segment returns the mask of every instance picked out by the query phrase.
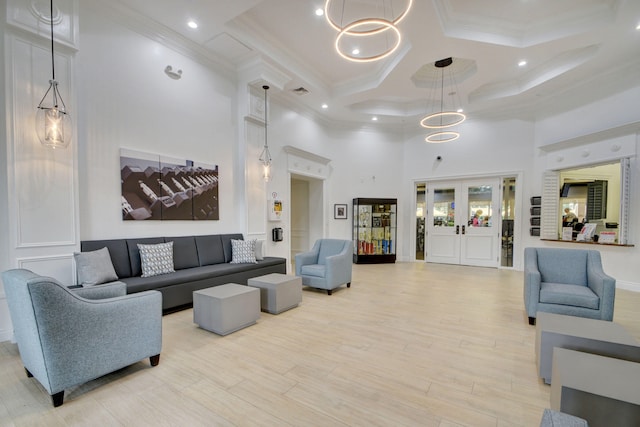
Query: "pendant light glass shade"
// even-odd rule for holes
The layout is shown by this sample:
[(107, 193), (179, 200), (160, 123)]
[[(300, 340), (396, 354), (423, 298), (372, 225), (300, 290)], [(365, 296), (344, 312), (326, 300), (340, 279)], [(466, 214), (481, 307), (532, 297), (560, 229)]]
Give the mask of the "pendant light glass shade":
[(54, 22), (53, 9), (53, 0), (50, 0), (51, 47), (52, 78), (49, 82), (49, 87), (39, 104), (37, 110), (35, 124), (37, 137), (43, 145), (52, 148), (66, 148), (70, 143), (72, 136), (72, 122), (58, 89), (58, 83), (55, 78), (54, 43), (53, 20)]
[(265, 105), (264, 108), (264, 134), (265, 138), (264, 142), (264, 146), (259, 159), (263, 166), (263, 178), (267, 183), (271, 178), (271, 164), (272, 160), (268, 145), (267, 130), (267, 120), (268, 116), (267, 112), (267, 92), (270, 86), (264, 85), (263, 88), (265, 93), (264, 98)]
[[(35, 123), (37, 136), (41, 143), (46, 146), (52, 148), (65, 148), (69, 145), (72, 135), (72, 122), (70, 116), (66, 113), (66, 109), (58, 91), (58, 83), (54, 80), (50, 80), (50, 87), (43, 99), (38, 106)], [(52, 102), (50, 106), (43, 105), (50, 92), (51, 94)]]

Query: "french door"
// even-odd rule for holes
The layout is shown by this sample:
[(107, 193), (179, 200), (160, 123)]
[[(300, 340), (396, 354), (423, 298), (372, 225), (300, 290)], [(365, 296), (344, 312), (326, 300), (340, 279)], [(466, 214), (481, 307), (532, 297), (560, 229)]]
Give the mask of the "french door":
[(498, 254), (500, 233), (498, 227), (500, 223), (500, 182), (498, 178), (429, 183), (427, 187), (427, 216), (426, 220), (427, 230), (427, 262), (492, 267), (497, 267), (499, 260)]

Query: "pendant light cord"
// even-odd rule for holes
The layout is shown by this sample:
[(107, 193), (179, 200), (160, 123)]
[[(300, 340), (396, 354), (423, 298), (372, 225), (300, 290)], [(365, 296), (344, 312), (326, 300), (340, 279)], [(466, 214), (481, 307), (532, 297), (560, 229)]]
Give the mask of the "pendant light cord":
[(55, 82), (55, 71), (54, 50), (54, 34), (53, 13), (53, 0), (50, 0), (50, 18), (51, 40), (51, 49), (52, 71), (52, 78)]

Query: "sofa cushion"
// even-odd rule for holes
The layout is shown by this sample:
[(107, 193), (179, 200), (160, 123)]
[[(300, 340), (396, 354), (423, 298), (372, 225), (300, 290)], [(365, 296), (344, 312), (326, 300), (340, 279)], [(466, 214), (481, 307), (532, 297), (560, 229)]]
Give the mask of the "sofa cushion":
[(560, 248), (543, 248), (546, 250), (541, 251), (537, 251), (537, 262), (541, 277), (541, 282), (562, 283), (577, 285), (585, 285), (587, 282), (587, 259), (588, 251), (576, 249), (568, 251)]
[(177, 270), (188, 268), (199, 267), (199, 262), (198, 253), (194, 236), (188, 236), (186, 237), (165, 237), (165, 242), (173, 241), (173, 257), (174, 269)]
[(319, 277), (325, 277), (326, 272), (326, 268), (325, 265), (317, 264), (308, 264), (310, 265), (305, 265), (301, 267), (301, 274), (304, 275)]
[(131, 277), (131, 271), (129, 255), (126, 240), (122, 239), (116, 239), (114, 240), (106, 240), (84, 241), (81, 242), (81, 251), (85, 252), (92, 251), (105, 247), (108, 248), (110, 257), (114, 268), (118, 278)]
[(130, 293), (158, 289), (169, 286), (208, 279), (212, 277), (221, 277), (251, 270), (264, 268), (268, 266), (282, 264), (282, 258), (277, 258), (268, 257), (257, 264), (234, 264), (224, 263), (192, 268), (190, 269), (179, 270), (174, 273), (150, 277), (131, 277), (123, 280), (127, 285), (127, 292)]
[(320, 264), (325, 264), (327, 257), (341, 253), (344, 248), (345, 243), (343, 240), (333, 239), (323, 239), (319, 251), (318, 260)]
[(216, 264), (225, 263), (225, 256), (222, 241), (219, 235), (204, 235), (202, 236), (195, 236), (195, 241), (198, 253), (199, 265), (202, 266)]
[(224, 252), (225, 260), (224, 262), (229, 263), (232, 259), (232, 253), (231, 240), (243, 240), (243, 235), (238, 233), (233, 234), (228, 234), (220, 235), (223, 247)]
[(231, 264), (250, 263), (257, 263), (255, 255), (255, 250), (256, 240), (250, 240), (248, 241), (231, 239), (232, 249), (232, 257)]
[(156, 237), (153, 238), (126, 239), (128, 253), (129, 257), (129, 261), (131, 266), (131, 276), (135, 277), (137, 276), (141, 276), (142, 272), (141, 265), (140, 255), (138, 247), (138, 244), (155, 244), (164, 243), (164, 237)]
[(76, 264), (78, 284), (85, 286), (91, 286), (117, 280), (118, 278), (113, 266), (107, 246), (102, 248), (94, 251), (74, 253), (74, 259)]
[(542, 282), (540, 293), (540, 303), (558, 304), (595, 309), (599, 309), (599, 298), (590, 288), (586, 286), (556, 283)]
[(255, 256), (257, 261), (265, 260), (264, 259), (264, 245), (265, 241), (263, 240), (256, 240), (255, 251)]
[(176, 272), (175, 271), (173, 261), (173, 242), (166, 243), (163, 243), (151, 245), (143, 244), (138, 244), (141, 261), (142, 277), (149, 277)]

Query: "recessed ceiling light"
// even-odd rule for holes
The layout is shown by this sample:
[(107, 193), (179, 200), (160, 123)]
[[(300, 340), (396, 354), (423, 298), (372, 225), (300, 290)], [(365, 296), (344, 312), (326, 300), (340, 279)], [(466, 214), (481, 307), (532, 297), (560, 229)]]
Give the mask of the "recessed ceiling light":
[(636, 30), (640, 30), (640, 23), (636, 26)]
[(460, 108), (458, 109), (457, 110), (458, 113), (462, 113), (465, 111), (461, 108)]
[(522, 60), (518, 62), (518, 66), (520, 67), (523, 67), (527, 65), (527, 61), (526, 60)]
[(361, 51), (357, 48), (355, 48), (352, 50), (352, 54), (354, 55), (358, 55), (360, 52)]
[(328, 106), (325, 102), (324, 105), (323, 103), (321, 107), (324, 109), (327, 109), (328, 107)]
[(374, 121), (378, 121), (378, 117), (377, 116), (373, 116), (371, 120)]
[(318, 8), (315, 10), (315, 14), (318, 16), (323, 16), (324, 14), (324, 10), (322, 8)]
[(186, 24), (191, 28), (194, 29), (198, 28), (198, 24), (195, 21), (191, 20)]

